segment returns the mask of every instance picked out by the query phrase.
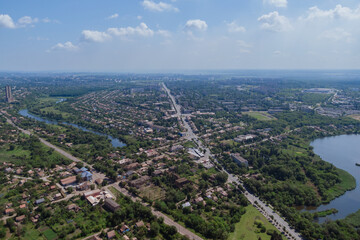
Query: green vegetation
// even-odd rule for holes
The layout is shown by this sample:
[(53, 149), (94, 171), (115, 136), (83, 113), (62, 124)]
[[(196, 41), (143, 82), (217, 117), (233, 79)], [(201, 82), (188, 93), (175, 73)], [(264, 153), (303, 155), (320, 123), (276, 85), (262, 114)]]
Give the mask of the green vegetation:
[(276, 118), (266, 112), (262, 111), (260, 112), (254, 112), (250, 111), (252, 112), (244, 112), (242, 113), (250, 116), (260, 121), (265, 121), (276, 120)]
[(356, 183), (355, 179), (352, 175), (345, 171), (341, 169), (337, 169), (338, 177), (339, 175), (340, 182), (327, 190), (325, 194), (329, 197), (326, 199), (324, 199), (324, 202), (329, 202), (337, 197), (341, 196), (345, 192), (356, 188)]
[(351, 214), (345, 218), (345, 223), (346, 221), (349, 225), (350, 224), (356, 228), (360, 229), (360, 210), (359, 210), (356, 212)]
[[(237, 240), (260, 239), (264, 240), (269, 239), (273, 239), (272, 236), (277, 234), (280, 235), (280, 232), (254, 207), (250, 205), (245, 208), (246, 212), (241, 218), (240, 222), (236, 223), (234, 232), (230, 234), (228, 240)], [(277, 239), (286, 239), (281, 237)]]

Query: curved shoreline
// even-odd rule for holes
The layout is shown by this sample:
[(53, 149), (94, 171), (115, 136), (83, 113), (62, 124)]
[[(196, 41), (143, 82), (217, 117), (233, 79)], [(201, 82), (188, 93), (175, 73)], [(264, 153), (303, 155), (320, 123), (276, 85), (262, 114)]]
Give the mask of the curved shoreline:
[(350, 135), (343, 135), (320, 138), (313, 141), (309, 144), (313, 147), (314, 153), (318, 155), (321, 159), (334, 165), (337, 169), (342, 182), (334, 186), (326, 192), (328, 194), (328, 198), (322, 202), (324, 203), (317, 207), (307, 207), (301, 211), (307, 211), (313, 213), (324, 211), (334, 208), (340, 212), (324, 217), (320, 217), (316, 220), (321, 224), (327, 220), (333, 220), (342, 219), (349, 215), (358, 211), (360, 207), (360, 186), (359, 188), (360, 175), (356, 171), (360, 172), (360, 168), (357, 169), (354, 162), (360, 155), (360, 144), (355, 144), (360, 142), (360, 135), (348, 134)]

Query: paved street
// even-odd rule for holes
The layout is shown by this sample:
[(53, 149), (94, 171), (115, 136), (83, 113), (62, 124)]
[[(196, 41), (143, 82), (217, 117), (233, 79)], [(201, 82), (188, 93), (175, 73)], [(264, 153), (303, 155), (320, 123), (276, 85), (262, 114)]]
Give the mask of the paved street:
[[(257, 197), (251, 194), (245, 190), (244, 194), (252, 205), (258, 205), (254, 207), (256, 207), (280, 232), (284, 232), (284, 228), (288, 234), (284, 235), (289, 239), (293, 239), (300, 240), (303, 238), (293, 229), (292, 229), (286, 221), (269, 207)], [(176, 115), (182, 122), (187, 131), (186, 134), (186, 138), (189, 140), (193, 140), (200, 148), (205, 149), (205, 157), (211, 157), (215, 162), (219, 163), (208, 147), (203, 145), (198, 136), (194, 133), (189, 124), (185, 120), (185, 116), (181, 112), (181, 105), (177, 104), (175, 98), (171, 93), (164, 83), (161, 84), (165, 90), (170, 98), (174, 108), (176, 112)], [(228, 182), (235, 183), (245, 188), (242, 182), (239, 181), (238, 177), (233, 175), (229, 173), (225, 170), (222, 171), (228, 174)], [(273, 216), (274, 220), (272, 220), (270, 216)], [(254, 204), (256, 200), (257, 204)]]

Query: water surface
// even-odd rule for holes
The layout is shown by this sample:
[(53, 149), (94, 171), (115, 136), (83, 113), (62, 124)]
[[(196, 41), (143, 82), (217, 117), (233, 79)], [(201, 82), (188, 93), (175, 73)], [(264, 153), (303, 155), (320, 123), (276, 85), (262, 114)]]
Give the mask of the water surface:
[(346, 171), (356, 178), (356, 187), (353, 191), (348, 191), (343, 195), (335, 199), (328, 204), (321, 205), (315, 210), (309, 210), (309, 212), (320, 211), (335, 208), (340, 212), (318, 219), (319, 223), (324, 222), (329, 219), (333, 220), (342, 219), (360, 209), (360, 168), (354, 164), (360, 163), (360, 135), (342, 135), (341, 136), (329, 137), (315, 140), (311, 144), (314, 148), (314, 152), (318, 155), (325, 161), (332, 163), (335, 166)]
[(87, 129), (87, 128), (80, 126), (76, 124), (64, 122), (59, 122), (55, 120), (51, 120), (42, 118), (33, 114), (29, 113), (27, 109), (24, 109), (19, 111), (19, 114), (25, 117), (31, 118), (41, 122), (44, 122), (48, 124), (53, 124), (58, 125), (59, 123), (72, 126), (79, 129), (83, 131), (90, 132), (98, 135), (105, 136), (110, 140), (113, 147), (123, 147), (127, 145), (118, 139), (106, 134), (102, 133)]

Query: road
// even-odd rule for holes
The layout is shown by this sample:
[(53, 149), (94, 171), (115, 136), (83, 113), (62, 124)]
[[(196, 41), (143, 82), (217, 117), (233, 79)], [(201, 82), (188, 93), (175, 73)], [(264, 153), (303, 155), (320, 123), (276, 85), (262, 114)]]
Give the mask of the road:
[[(275, 212), (263, 202), (259, 198), (245, 190), (244, 194), (247, 198), (249, 202), (255, 206), (280, 232), (285, 232), (285, 236), (289, 239), (301, 240), (302, 238), (299, 233), (292, 229), (289, 225), (280, 215)], [(198, 137), (193, 131), (189, 124), (185, 120), (186, 116), (181, 113), (181, 105), (177, 104), (175, 98), (163, 82), (162, 85), (171, 100), (173, 107), (176, 112), (175, 116), (182, 121), (183, 125), (187, 130), (186, 137), (189, 140), (193, 140), (201, 148), (205, 150), (205, 157), (211, 157), (215, 162), (219, 164), (215, 156), (211, 153), (210, 149), (201, 142)], [(241, 186), (246, 189), (243, 184), (238, 178), (238, 177), (231, 174), (225, 170), (221, 170), (228, 175), (228, 182), (237, 184)], [(272, 220), (270, 216), (273, 216), (273, 220)], [(256, 200), (257, 204), (254, 204)]]

